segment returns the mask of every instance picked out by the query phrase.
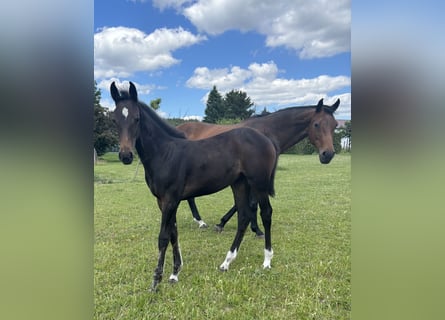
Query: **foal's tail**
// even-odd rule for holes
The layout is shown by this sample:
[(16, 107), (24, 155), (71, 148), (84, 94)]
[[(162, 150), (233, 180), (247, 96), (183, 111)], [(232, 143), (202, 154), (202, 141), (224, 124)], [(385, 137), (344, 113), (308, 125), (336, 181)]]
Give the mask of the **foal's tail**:
[[(268, 192), (270, 196), (274, 197), (275, 195), (274, 183), (275, 175), (277, 167), (278, 159), (279, 155), (278, 150), (276, 153), (276, 155), (274, 161), (273, 169), (271, 173), (269, 185), (269, 189)], [(277, 147), (276, 149), (277, 150)]]

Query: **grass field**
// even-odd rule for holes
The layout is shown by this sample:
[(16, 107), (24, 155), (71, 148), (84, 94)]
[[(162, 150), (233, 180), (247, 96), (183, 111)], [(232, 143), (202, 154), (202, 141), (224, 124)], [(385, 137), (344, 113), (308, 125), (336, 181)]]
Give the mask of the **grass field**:
[(218, 270), (233, 240), (236, 229), (236, 218), (232, 219), (219, 235), (212, 228), (233, 204), (231, 189), (196, 199), (203, 219), (212, 227), (198, 230), (186, 202), (181, 203), (177, 215), (179, 237), (184, 264), (178, 283), (173, 285), (166, 281), (172, 270), (172, 256), (170, 248), (167, 253), (164, 278), (157, 293), (148, 292), (157, 259), (157, 239), (161, 216), (155, 200), (146, 186), (142, 165), (135, 176), (137, 162), (127, 167), (116, 161), (117, 154), (107, 155), (95, 168), (94, 178), (95, 224), (94, 288), (95, 306), (94, 319), (344, 319), (350, 319), (351, 305), (351, 275), (350, 252), (351, 214), (351, 155), (338, 154), (328, 166), (320, 164), (317, 156), (281, 155), (275, 181), (276, 196), (271, 201), (273, 209), (272, 238), (274, 256), (271, 270), (262, 270), (264, 241), (257, 239), (249, 229), (241, 246), (237, 259), (232, 263), (228, 272), (223, 273)]

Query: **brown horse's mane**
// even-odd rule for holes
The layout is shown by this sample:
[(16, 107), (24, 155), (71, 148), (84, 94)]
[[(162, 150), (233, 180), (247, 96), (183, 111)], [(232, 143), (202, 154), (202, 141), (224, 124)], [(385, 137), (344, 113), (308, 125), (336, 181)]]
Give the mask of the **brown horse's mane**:
[[(318, 107), (316, 105), (312, 106), (294, 106), (281, 109), (274, 112), (268, 112), (264, 114), (256, 114), (244, 120), (248, 121), (252, 119), (263, 118), (272, 117), (278, 115), (279, 115), (284, 112), (294, 109), (302, 112), (306, 110), (311, 109), (317, 108)], [(328, 113), (332, 115), (333, 115), (334, 111), (328, 106), (323, 106), (323, 110)]]

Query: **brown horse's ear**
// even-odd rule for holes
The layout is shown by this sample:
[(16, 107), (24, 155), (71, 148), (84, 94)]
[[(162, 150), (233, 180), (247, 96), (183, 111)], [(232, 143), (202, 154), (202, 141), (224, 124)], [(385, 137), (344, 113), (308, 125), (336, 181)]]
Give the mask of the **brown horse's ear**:
[(114, 80), (110, 86), (110, 89), (111, 95), (114, 101), (117, 102), (120, 100), (120, 95), (118, 90), (116, 86)]
[(323, 99), (324, 98), (320, 99), (316, 107), (316, 112), (320, 112), (322, 110), (323, 106)]
[(135, 101), (138, 101), (137, 92), (135, 85), (130, 81), (130, 85), (129, 90), (130, 98)]
[(337, 109), (340, 103), (340, 99), (338, 98), (337, 100), (330, 108), (334, 111)]

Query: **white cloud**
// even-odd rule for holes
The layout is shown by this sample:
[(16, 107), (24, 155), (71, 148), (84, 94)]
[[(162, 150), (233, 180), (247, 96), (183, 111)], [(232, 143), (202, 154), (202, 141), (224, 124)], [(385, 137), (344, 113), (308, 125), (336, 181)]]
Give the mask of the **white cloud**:
[(124, 27), (105, 27), (94, 35), (94, 63), (95, 67), (94, 74), (95, 78), (128, 77), (139, 71), (151, 71), (169, 67), (181, 61), (173, 57), (172, 52), (180, 48), (189, 46), (205, 40), (206, 36), (195, 35), (181, 28), (171, 29), (162, 28), (156, 30), (150, 34), (146, 34), (142, 31), (137, 29)]
[(188, 87), (206, 89), (215, 85), (219, 88), (233, 88), (240, 87), (248, 77), (250, 77), (251, 72), (244, 70), (239, 67), (235, 66), (230, 69), (225, 68), (219, 69), (213, 69), (211, 70), (206, 67), (200, 67), (196, 68), (194, 72), (194, 76), (188, 79), (186, 83)]
[[(235, 66), (230, 69), (209, 69), (205, 67), (196, 68), (192, 77), (188, 79), (187, 84), (190, 87), (211, 90), (214, 84), (222, 95), (231, 90), (236, 89), (244, 91), (250, 97), (257, 107), (280, 107), (284, 106), (314, 104), (321, 98), (325, 98), (325, 103), (334, 103), (337, 98), (341, 98), (341, 102), (338, 114), (345, 114), (350, 113), (350, 93), (345, 93), (338, 95), (331, 95), (332, 92), (339, 91), (343, 89), (348, 90), (351, 84), (351, 79), (346, 76), (334, 76), (322, 75), (309, 79), (289, 79), (278, 77), (280, 72), (274, 61), (261, 64), (253, 63), (246, 69)], [(202, 100), (204, 104), (208, 97), (204, 96)]]
[(278, 1), (262, 0), (247, 0), (243, 1), (235, 0), (201, 0), (195, 1), (173, 0), (156, 0), (153, 4), (162, 10), (168, 7), (174, 7), (193, 23), (200, 31), (215, 35), (220, 34), (228, 30), (255, 31), (266, 36), (266, 45), (272, 47), (282, 46), (292, 49), (299, 53), (300, 58), (315, 58), (326, 57), (350, 50), (350, 42), (351, 4), (350, 0), (327, 1), (323, 0), (282, 0)]
[[(110, 84), (114, 81), (119, 89), (125, 90), (129, 90), (129, 83), (127, 79), (122, 81), (115, 77), (111, 78), (102, 80), (97, 83), (97, 88), (101, 89), (103, 93), (104, 92), (110, 92)], [(155, 89), (163, 89), (163, 88), (155, 85), (149, 84), (141, 84), (132, 80), (131, 80), (135, 85), (137, 87), (138, 95), (144, 95), (148, 94)], [(101, 105), (111, 110), (114, 110), (115, 104), (113, 100), (111, 99), (104, 98), (104, 95), (102, 95), (101, 100)]]
[[(105, 91), (109, 91), (110, 90), (110, 86), (113, 81), (115, 82), (117, 87), (122, 89), (124, 90), (128, 90), (129, 88), (129, 83), (127, 80), (121, 81), (117, 78), (113, 77), (112, 78), (101, 80), (101, 81), (97, 83), (97, 87)], [(132, 81), (135, 85), (137, 88), (139, 94), (148, 94), (154, 89), (160, 89), (160, 88), (150, 84), (140, 84), (132, 80)]]
[(161, 10), (163, 10), (170, 7), (177, 9), (179, 9), (184, 5), (192, 2), (192, 0), (152, 0), (153, 4), (153, 6), (158, 8)]
[(325, 100), (324, 103), (328, 105), (330, 105), (334, 103), (337, 99), (338, 97), (340, 100), (340, 104), (338, 108), (335, 113), (337, 119), (351, 119), (351, 93), (345, 93), (343, 94), (337, 95)]
[(185, 116), (181, 118), (183, 119), (186, 120), (196, 120), (201, 121), (203, 120), (203, 116), (193, 115), (189, 116)]

